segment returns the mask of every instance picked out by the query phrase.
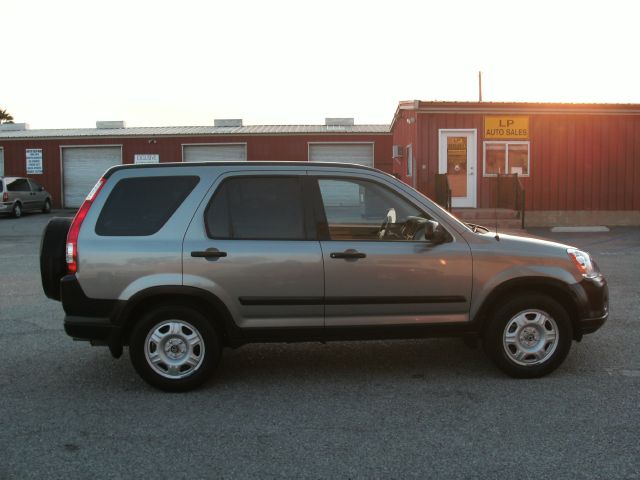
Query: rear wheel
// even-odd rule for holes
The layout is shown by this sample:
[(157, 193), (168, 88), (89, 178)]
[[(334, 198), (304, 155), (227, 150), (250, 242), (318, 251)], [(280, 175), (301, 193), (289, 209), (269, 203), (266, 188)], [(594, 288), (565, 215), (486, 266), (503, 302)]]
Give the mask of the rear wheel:
[(566, 357), (570, 349), (572, 340), (572, 328), (569, 316), (560, 304), (548, 296), (533, 294), (527, 294), (511, 300), (495, 310), (485, 330), (483, 343), (486, 352), (499, 368), (509, 375), (519, 378), (530, 378), (543, 376), (556, 369)]
[(132, 363), (139, 375), (152, 386), (169, 391), (186, 391), (198, 387), (212, 375), (220, 361), (221, 350), (219, 337), (210, 322), (200, 312), (181, 306), (163, 306), (152, 311), (140, 320), (132, 331), (129, 350)]
[(13, 207), (12, 212), (12, 216), (15, 218), (19, 218), (21, 217), (23, 212), (22, 207), (22, 206), (20, 203), (16, 202)]

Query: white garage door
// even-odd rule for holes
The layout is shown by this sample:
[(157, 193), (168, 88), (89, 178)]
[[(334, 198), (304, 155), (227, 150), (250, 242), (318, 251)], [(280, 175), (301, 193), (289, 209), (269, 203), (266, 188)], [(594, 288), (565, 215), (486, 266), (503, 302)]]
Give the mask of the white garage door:
[(325, 144), (317, 143), (309, 143), (309, 161), (314, 162), (336, 162), (353, 163), (366, 166), (373, 167), (374, 163), (374, 149), (373, 144), (369, 143), (329, 143)]
[(108, 168), (122, 163), (121, 147), (67, 147), (62, 149), (64, 206), (68, 208), (79, 208), (87, 195), (98, 180)]
[(189, 162), (220, 161), (246, 161), (246, 144), (219, 144), (217, 145), (183, 145), (183, 162)]
[(0, 150), (0, 177), (4, 176), (4, 151), (1, 147)]

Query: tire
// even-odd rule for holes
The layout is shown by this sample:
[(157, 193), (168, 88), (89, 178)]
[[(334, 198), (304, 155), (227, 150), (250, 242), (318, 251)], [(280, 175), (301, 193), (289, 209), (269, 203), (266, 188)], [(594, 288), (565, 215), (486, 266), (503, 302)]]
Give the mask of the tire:
[(570, 349), (572, 341), (572, 325), (568, 313), (558, 302), (548, 296), (536, 294), (526, 294), (509, 301), (495, 310), (484, 332), (483, 345), (486, 353), (502, 371), (515, 378), (534, 378), (543, 376), (555, 370), (565, 359)]
[(131, 361), (136, 371), (146, 382), (155, 387), (166, 391), (181, 392), (194, 389), (201, 385), (212, 376), (220, 361), (221, 352), (220, 339), (212, 324), (199, 312), (189, 308), (180, 306), (161, 306), (144, 316), (133, 328), (130, 339), (129, 348)]
[(50, 199), (46, 199), (43, 206), (42, 211), (42, 213), (50, 213), (51, 209), (51, 203)]
[(60, 300), (60, 279), (67, 273), (66, 254), (65, 250), (67, 234), (71, 224), (72, 218), (65, 218), (57, 217), (50, 220), (44, 230), (41, 241), (40, 248), (40, 265), (41, 279), (44, 292), (47, 297), (56, 300)]
[(11, 212), (12, 217), (16, 218), (20, 218), (21, 217), (23, 212), (22, 205), (18, 202), (16, 202), (13, 207), (12, 210), (12, 214)]

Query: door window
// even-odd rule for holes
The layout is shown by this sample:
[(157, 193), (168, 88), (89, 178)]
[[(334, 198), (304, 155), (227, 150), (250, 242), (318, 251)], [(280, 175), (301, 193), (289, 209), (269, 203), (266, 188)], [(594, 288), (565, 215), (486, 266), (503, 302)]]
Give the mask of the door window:
[(452, 196), (457, 197), (467, 197), (467, 136), (449, 136), (447, 139), (447, 172)]
[(319, 186), (331, 240), (346, 240), (411, 241), (421, 239), (420, 234), (424, 235), (424, 224), (430, 217), (389, 189), (372, 182), (353, 179), (318, 179)]
[(37, 183), (32, 180), (29, 180), (29, 181), (31, 185), (32, 191), (36, 192), (40, 192), (42, 187)]
[(306, 224), (312, 224), (311, 219), (305, 223), (303, 195), (301, 182), (298, 177), (238, 177), (225, 180), (212, 197), (205, 214), (205, 223), (209, 238), (255, 240), (302, 240), (316, 235)]

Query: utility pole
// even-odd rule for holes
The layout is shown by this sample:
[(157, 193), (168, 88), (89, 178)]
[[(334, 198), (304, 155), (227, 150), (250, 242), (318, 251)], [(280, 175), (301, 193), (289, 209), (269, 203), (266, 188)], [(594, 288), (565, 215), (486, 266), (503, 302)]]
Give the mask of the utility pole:
[(479, 90), (479, 102), (482, 102), (482, 72), (480, 71), (478, 72)]

